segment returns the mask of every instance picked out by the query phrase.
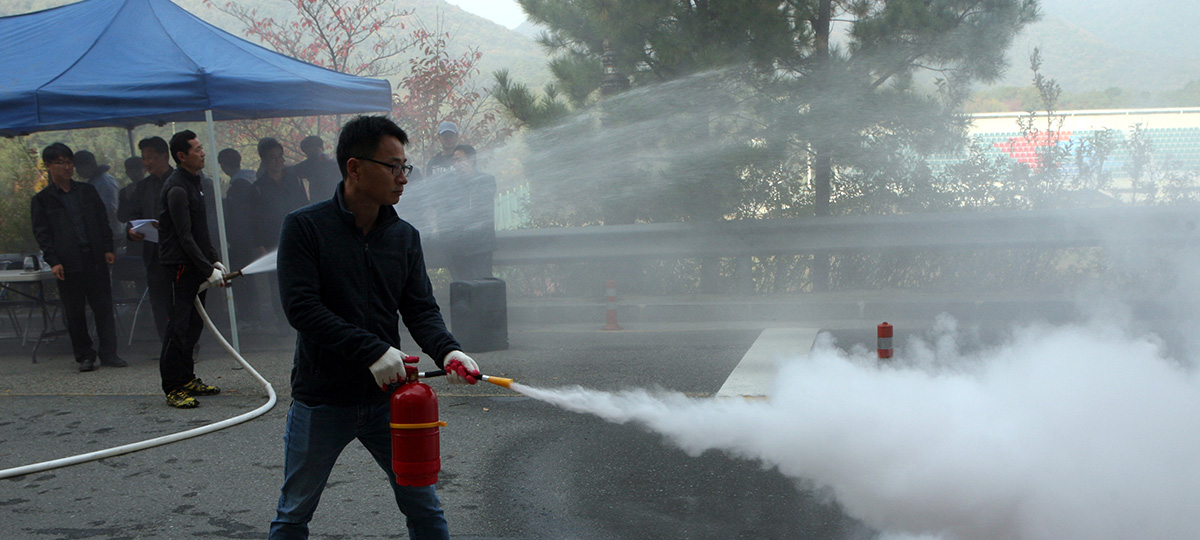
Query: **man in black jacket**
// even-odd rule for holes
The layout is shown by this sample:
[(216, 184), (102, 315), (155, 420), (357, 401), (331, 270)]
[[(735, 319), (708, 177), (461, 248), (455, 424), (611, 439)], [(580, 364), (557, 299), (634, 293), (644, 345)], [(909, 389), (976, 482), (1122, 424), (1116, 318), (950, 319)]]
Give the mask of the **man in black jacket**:
[[(263, 235), (264, 245), (268, 251), (276, 249), (284, 217), (290, 212), (308, 204), (308, 198), (300, 181), (285, 164), (283, 147), (279, 141), (274, 138), (263, 138), (258, 142), (257, 150), (260, 157), (260, 166), (254, 186), (259, 193), (261, 205), (256, 213), (256, 218)], [(277, 331), (284, 332), (291, 332), (281, 307), (273, 295), (268, 295), (264, 315), (273, 315)], [(270, 289), (278, 289), (278, 283), (275, 274), (267, 274)], [(321, 197), (329, 197), (328, 192)]]
[[(276, 138), (264, 138), (259, 141), (257, 149), (261, 161), (254, 186), (259, 192), (262, 206), (259, 210), (259, 220), (264, 231), (265, 247), (269, 250), (275, 249), (284, 217), (290, 212), (307, 205), (309, 201), (301, 182), (285, 164), (283, 147)], [(322, 195), (322, 199), (330, 195), (327, 193)]]
[[(242, 155), (233, 148), (225, 148), (218, 153), (218, 162), (222, 171), (230, 177), (224, 203), (230, 268), (242, 268), (267, 254), (259, 217), (262, 206), (260, 195), (253, 185), (255, 175), (253, 171), (241, 168)], [(259, 284), (261, 276), (248, 275), (241, 278), (237, 286), (233, 289), (238, 312), (239, 326), (257, 326), (261, 319)]]
[(494, 216), (494, 203), (496, 192), (496, 182), (494, 177), (478, 170), (476, 162), (476, 150), (470, 145), (462, 144), (455, 148), (453, 155), (455, 171), (444, 180), (443, 190), (454, 195), (447, 205), (447, 212), (439, 218), (448, 225), (444, 233), (447, 240), (446, 247), (452, 281), (474, 280), (492, 277), (493, 263), (493, 253), (496, 248)]
[(277, 262), (282, 304), (289, 323), (299, 332), (292, 374), (292, 402), (285, 433), (285, 477), (269, 539), (308, 538), (308, 525), (337, 456), (353, 439), (358, 439), (386, 472), (400, 510), (406, 515), (410, 539), (448, 539), (447, 525), (433, 486), (415, 487), (397, 485), (390, 464), (389, 393), (382, 387), (406, 378), (398, 328), (401, 320), (422, 350), (448, 371), (449, 383), (475, 383), (479, 367), (461, 348), (445, 327), (426, 272), (418, 233), (394, 211), (411, 169), (405, 156), (406, 133), (384, 116), (354, 118), (342, 128), (336, 152), (342, 180), (332, 198), (291, 213), (284, 219)]
[(324, 142), (319, 136), (313, 135), (304, 138), (300, 143), (300, 148), (307, 158), (302, 161), (293, 165), (290, 169), (293, 175), (302, 180), (307, 182), (309, 199), (314, 202), (321, 201), (330, 197), (341, 178), (337, 163), (324, 152)]
[(74, 173), (74, 153), (64, 143), (54, 143), (43, 150), (42, 157), (50, 178), (48, 186), (35, 195), (31, 202), (31, 221), (35, 237), (56, 278), (75, 358), (82, 372), (94, 370), (97, 353), (89, 336), (85, 306), (90, 305), (95, 320), (99, 344), (100, 365), (125, 368), (126, 362), (117, 356), (114, 312), (108, 266), (116, 260), (106, 207), (93, 186), (71, 180)]
[(143, 262), (146, 269), (148, 294), (156, 329), (160, 340), (165, 339), (170, 308), (171, 280), (161, 269), (159, 258), (159, 243), (146, 240), (144, 235), (132, 230), (131, 221), (147, 219), (157, 219), (162, 210), (160, 206), (160, 195), (167, 178), (175, 172), (170, 163), (170, 152), (166, 141), (159, 136), (142, 139), (138, 145), (146, 175), (143, 179), (124, 188), (118, 204), (118, 220), (126, 223), (126, 235), (129, 241), (141, 243)]
[(204, 324), (193, 303), (197, 295), (204, 303), (207, 287), (222, 285), (226, 271), (210, 241), (206, 207), (200, 176), (205, 164), (205, 153), (194, 132), (185, 129), (171, 137), (170, 151), (179, 168), (167, 179), (160, 196), (162, 211), (158, 218), (160, 271), (173, 281), (169, 321), (160, 356), (160, 374), (168, 405), (179, 408), (193, 408), (199, 404), (192, 396), (218, 394), (219, 388), (204, 384), (194, 373), (194, 350)]

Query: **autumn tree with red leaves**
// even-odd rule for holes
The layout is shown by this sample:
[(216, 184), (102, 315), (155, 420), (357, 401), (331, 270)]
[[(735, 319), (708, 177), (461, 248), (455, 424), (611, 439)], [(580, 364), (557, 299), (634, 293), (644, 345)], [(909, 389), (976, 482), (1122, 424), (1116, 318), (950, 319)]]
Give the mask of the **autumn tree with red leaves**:
[[(394, 81), (393, 116), (410, 134), (415, 157), (423, 156), (436, 140), (435, 125), (448, 118), (459, 124), (465, 135), (464, 140), (482, 148), (507, 136), (512, 131), (504, 127), (495, 105), (473, 80), (480, 73), (477, 64), (483, 53), (473, 48), (456, 57), (447, 52), (451, 35), (436, 29), (430, 31), (413, 11), (398, 11), (387, 8), (394, 0), (288, 0), (296, 9), (294, 19), (282, 20), (260, 14), (252, 2), (205, 0), (206, 4), (234, 17), (244, 25), (244, 34), (283, 54), (323, 67), (358, 76), (386, 78)], [(331, 151), (342, 119), (327, 116), (225, 122), (228, 139), (252, 163), (256, 157), (255, 146), (260, 137), (277, 137), (290, 158), (301, 158), (298, 141), (311, 134), (321, 135), (327, 142), (327, 150)]]
[(400, 80), (398, 90), (393, 97), (393, 115), (404, 122), (404, 127), (414, 134), (412, 145), (415, 154), (422, 157), (422, 161), (440, 150), (435, 131), (438, 124), (446, 119), (458, 124), (463, 141), (478, 147), (488, 147), (508, 137), (515, 129), (508, 117), (502, 114), (497, 103), (474, 81), (480, 71), (477, 65), (483, 54), (473, 47), (459, 57), (452, 57), (447, 49), (451, 34), (430, 31), (422, 27), (411, 32), (420, 53), (409, 60), (409, 74)]
[(407, 26), (406, 21), (412, 15), (412, 11), (396, 11), (386, 8), (395, 0), (290, 0), (296, 9), (297, 19), (281, 21), (259, 15), (256, 8), (232, 1), (219, 5), (213, 0), (204, 0), (206, 4), (235, 17), (245, 25), (244, 35), (255, 38), (278, 52), (309, 63), (352, 75), (368, 77), (387, 77), (398, 73), (398, 58), (416, 42), (415, 38), (399, 35)]

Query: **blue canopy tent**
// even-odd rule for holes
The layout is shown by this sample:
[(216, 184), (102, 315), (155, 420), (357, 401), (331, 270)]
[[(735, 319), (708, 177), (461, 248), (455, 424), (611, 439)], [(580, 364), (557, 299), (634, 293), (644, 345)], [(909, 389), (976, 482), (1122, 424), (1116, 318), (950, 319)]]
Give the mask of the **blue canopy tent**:
[[(217, 179), (213, 120), (247, 119), (359, 113), (391, 110), (391, 93), (389, 81), (356, 77), (308, 64), (250, 43), (213, 26), (167, 0), (86, 0), (43, 11), (0, 18), (0, 136), (15, 136), (40, 131), (119, 126), (131, 131), (135, 125), (206, 121), (208, 126), (208, 176)], [(222, 257), (228, 261), (223, 205), (216, 204)], [(227, 292), (235, 347), (238, 339), (232, 297)], [(215, 181), (217, 201), (221, 200), (220, 183)]]
[(204, 121), (208, 110), (215, 120), (342, 114), (391, 110), (390, 84), (385, 80), (356, 77), (304, 63), (233, 36), (166, 0), (88, 0), (34, 13), (0, 18), (0, 137), (41, 131), (106, 126), (131, 127), (144, 124), (177, 121)]

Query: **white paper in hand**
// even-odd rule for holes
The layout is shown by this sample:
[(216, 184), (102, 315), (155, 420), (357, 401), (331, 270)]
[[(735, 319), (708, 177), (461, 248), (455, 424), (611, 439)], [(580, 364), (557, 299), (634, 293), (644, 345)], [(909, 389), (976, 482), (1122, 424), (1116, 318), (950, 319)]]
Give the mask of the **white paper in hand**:
[(144, 236), (144, 241), (154, 242), (156, 243), (159, 241), (158, 230), (154, 225), (158, 221), (154, 219), (142, 219), (140, 220), (134, 220), (130, 222), (132, 230)]

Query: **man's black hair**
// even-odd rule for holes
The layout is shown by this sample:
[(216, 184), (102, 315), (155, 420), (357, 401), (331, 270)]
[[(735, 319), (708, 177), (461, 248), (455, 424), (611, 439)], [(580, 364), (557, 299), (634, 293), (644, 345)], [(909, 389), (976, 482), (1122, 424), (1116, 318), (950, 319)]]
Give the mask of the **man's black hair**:
[(180, 159), (178, 153), (187, 153), (191, 150), (190, 140), (197, 139), (197, 135), (192, 130), (185, 130), (174, 134), (170, 140), (169, 146), (171, 155), (178, 166)]
[(145, 138), (138, 142), (138, 148), (140, 151), (149, 148), (159, 154), (169, 154), (170, 152), (167, 142), (161, 137), (157, 136)]
[(260, 158), (261, 159), (265, 159), (267, 151), (277, 147), (282, 153), (283, 148), (280, 142), (276, 139), (272, 137), (267, 137), (259, 140), (257, 147), (257, 152)]
[(232, 148), (227, 148), (220, 151), (217, 156), (218, 164), (222, 166), (229, 165), (231, 168), (240, 169), (242, 158), (241, 154), (236, 150)]
[(308, 157), (314, 157), (322, 151), (324, 147), (324, 141), (318, 135), (311, 135), (303, 139), (300, 144), (300, 147), (303, 153)]
[(373, 156), (384, 136), (392, 136), (398, 139), (402, 144), (407, 145), (409, 140), (405, 131), (391, 120), (384, 116), (358, 116), (345, 124), (341, 130), (338, 141), (336, 152), (336, 159), (343, 178), (347, 175), (347, 163), (350, 158), (368, 158)]
[(467, 158), (474, 161), (476, 156), (476, 151), (472, 145), (466, 144), (460, 144), (455, 147), (452, 153), (462, 151)]
[(66, 158), (74, 161), (74, 153), (68, 146), (61, 142), (56, 142), (43, 149), (42, 153), (42, 158), (44, 163), (48, 164), (61, 158)]

